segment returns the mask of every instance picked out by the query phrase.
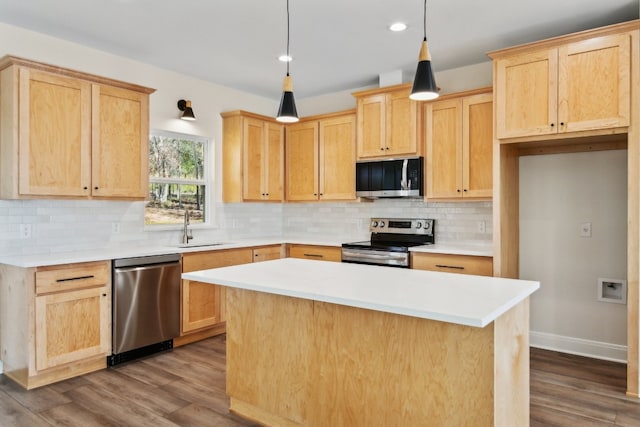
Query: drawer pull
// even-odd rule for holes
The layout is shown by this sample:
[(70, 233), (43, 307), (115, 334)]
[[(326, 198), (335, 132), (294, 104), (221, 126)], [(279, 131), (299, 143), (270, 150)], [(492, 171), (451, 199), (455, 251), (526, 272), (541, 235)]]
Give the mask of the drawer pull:
[(321, 254), (312, 254), (304, 253), (303, 255), (306, 257), (312, 257), (319, 258), (323, 258), (323, 255)]
[(93, 275), (88, 275), (86, 276), (82, 276), (70, 278), (58, 279), (55, 281), (59, 283), (62, 282), (72, 281), (89, 279), (96, 277)]
[(464, 270), (464, 267), (462, 266), (454, 266), (444, 265), (436, 264), (436, 267), (441, 268), (456, 269), (460, 270)]

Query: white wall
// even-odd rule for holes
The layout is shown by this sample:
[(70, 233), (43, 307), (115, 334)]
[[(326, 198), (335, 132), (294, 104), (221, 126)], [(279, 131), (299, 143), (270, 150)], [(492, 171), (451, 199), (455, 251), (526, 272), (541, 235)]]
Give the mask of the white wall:
[[(542, 288), (531, 297), (531, 341), (533, 345), (569, 352), (616, 360), (626, 360), (626, 305), (597, 301), (597, 281), (598, 277), (626, 280), (627, 194), (627, 150), (520, 157), (520, 278), (540, 280)], [(592, 223), (592, 238), (580, 237), (580, 225), (587, 222)]]

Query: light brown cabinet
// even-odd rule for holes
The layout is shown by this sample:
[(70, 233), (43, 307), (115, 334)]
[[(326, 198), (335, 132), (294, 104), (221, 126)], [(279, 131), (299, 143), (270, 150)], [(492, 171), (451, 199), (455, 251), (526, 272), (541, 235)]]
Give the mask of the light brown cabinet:
[(357, 160), (378, 157), (422, 155), (422, 150), (418, 138), (418, 112), (417, 103), (409, 99), (411, 87), (407, 84), (353, 93), (357, 101)]
[[(223, 287), (190, 280), (182, 280), (181, 304), (182, 308), (181, 337), (191, 333), (220, 326), (217, 331), (213, 331), (212, 335), (224, 332), (225, 311)], [(187, 253), (183, 254), (182, 263), (183, 273), (213, 268), (250, 263), (252, 262), (253, 254), (250, 248), (209, 251)], [(179, 344), (185, 343), (185, 339), (178, 339)], [(198, 335), (195, 339), (201, 339)]]
[(494, 70), (496, 89), (496, 135), (498, 139), (541, 136), (629, 126), (630, 108), (630, 75), (631, 71), (630, 56), (630, 33), (607, 35), (548, 48), (534, 48), (510, 53), (490, 54), (494, 59)]
[(284, 197), (284, 126), (272, 119), (243, 111), (235, 111), (222, 114), (223, 120), (223, 201), (228, 202), (251, 201), (282, 201)]
[(286, 165), (287, 201), (342, 200), (355, 200), (355, 115), (350, 111), (306, 119), (298, 123), (286, 126)]
[(259, 262), (277, 259), (279, 259), (283, 257), (284, 250), (283, 245), (272, 245), (274, 246), (269, 246), (257, 248), (253, 248), (253, 262)]
[(291, 244), (288, 247), (288, 257), (294, 258), (329, 261), (341, 262), (341, 247), (311, 245)]
[(493, 261), (492, 257), (430, 253), (411, 253), (411, 268), (413, 269), (454, 273), (487, 276), (493, 276)]
[(4, 373), (25, 388), (30, 389), (107, 367), (105, 358), (111, 353), (111, 274), (110, 263), (106, 261), (37, 268), (23, 268), (0, 266), (0, 276), (4, 277), (0, 291), (0, 302), (2, 346)]
[(0, 197), (9, 199), (24, 198), (98, 198), (142, 200), (148, 196), (148, 147), (149, 95), (154, 90), (137, 86), (11, 57), (5, 57), (0, 63), (1, 100), (0, 105), (0, 147), (2, 151), (0, 158)]
[(426, 199), (488, 199), (492, 197), (493, 118), (493, 98), (491, 93), (486, 93), (490, 88), (451, 96), (439, 101), (427, 103), (425, 107), (426, 139)]

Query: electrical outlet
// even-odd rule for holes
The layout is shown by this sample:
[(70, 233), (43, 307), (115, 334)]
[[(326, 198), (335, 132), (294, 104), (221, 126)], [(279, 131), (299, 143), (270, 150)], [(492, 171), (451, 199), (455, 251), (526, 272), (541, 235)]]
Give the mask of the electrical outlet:
[(478, 221), (477, 224), (477, 232), (480, 233), (485, 233), (486, 231), (486, 225), (485, 221)]
[(119, 234), (120, 232), (120, 223), (116, 222), (113, 222), (112, 225), (112, 234)]
[(583, 237), (588, 237), (588, 238), (592, 237), (592, 224), (591, 222), (581, 223), (580, 234), (580, 236)]
[(24, 239), (28, 239), (31, 238), (31, 224), (20, 224), (20, 238)]

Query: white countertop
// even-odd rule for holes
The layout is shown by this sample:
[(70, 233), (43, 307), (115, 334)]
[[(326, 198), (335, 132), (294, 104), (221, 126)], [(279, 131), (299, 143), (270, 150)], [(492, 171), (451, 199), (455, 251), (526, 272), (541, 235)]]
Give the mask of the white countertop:
[[(229, 240), (221, 240), (222, 244), (206, 245), (213, 242), (194, 242), (188, 247), (178, 247), (178, 245), (159, 245), (133, 246), (125, 244), (118, 248), (108, 248), (40, 254), (31, 254), (0, 257), (0, 264), (5, 264), (23, 268), (27, 268), (76, 263), (109, 260), (123, 258), (149, 256), (174, 253), (182, 253), (240, 248), (289, 243), (340, 247), (344, 241), (335, 238), (293, 237), (265, 237), (265, 238)], [(492, 256), (492, 250), (490, 246), (484, 246), (445, 244), (438, 244), (427, 246), (420, 246), (411, 248), (411, 252), (425, 252), (446, 253), (464, 255)]]
[(344, 305), (477, 327), (484, 327), (526, 298), (539, 288), (539, 282), (385, 267), (377, 266), (286, 258), (277, 260), (186, 273), (181, 276), (186, 279), (244, 289)]

